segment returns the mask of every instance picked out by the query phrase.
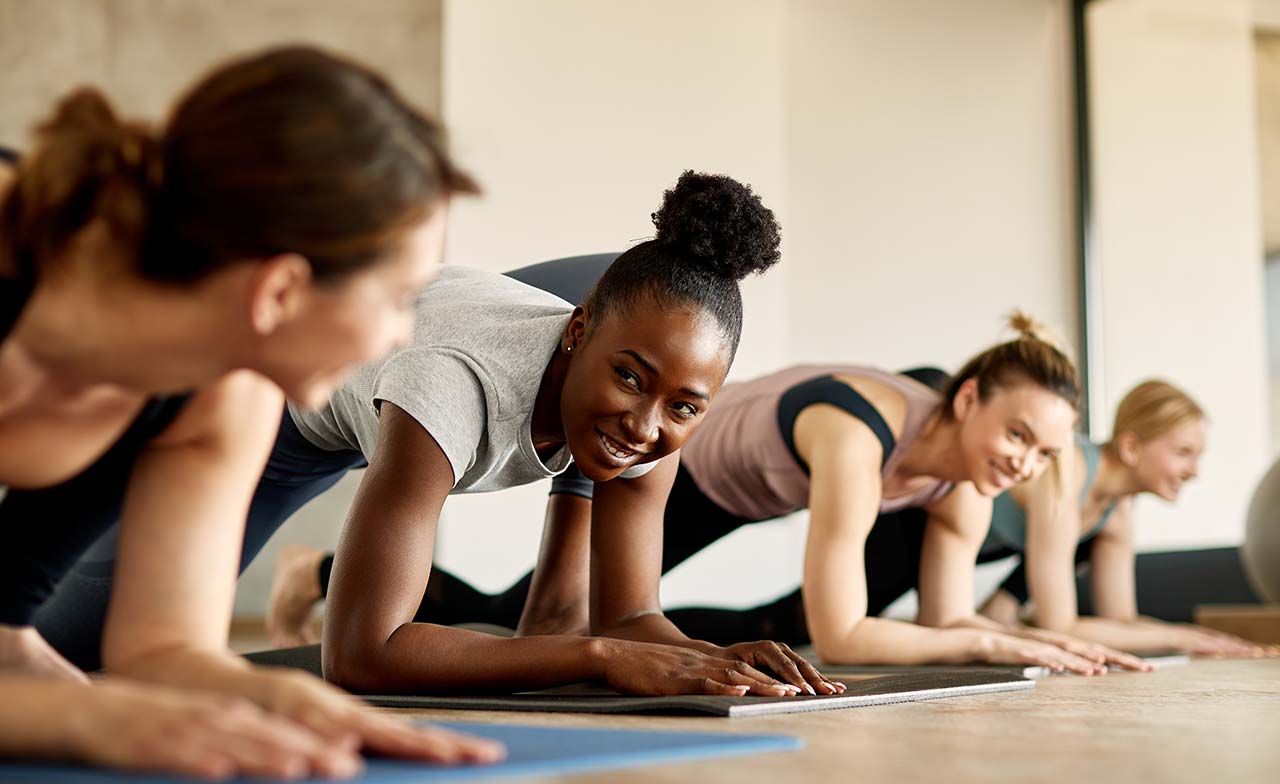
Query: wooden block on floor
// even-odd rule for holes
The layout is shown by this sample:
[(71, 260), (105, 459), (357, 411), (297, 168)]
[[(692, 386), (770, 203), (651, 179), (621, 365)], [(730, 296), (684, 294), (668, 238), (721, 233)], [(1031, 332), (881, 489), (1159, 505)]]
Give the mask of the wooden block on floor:
[(1197, 605), (1194, 612), (1194, 622), (1199, 625), (1235, 635), (1257, 642), (1267, 644), (1280, 644), (1280, 604), (1234, 605), (1208, 605)]

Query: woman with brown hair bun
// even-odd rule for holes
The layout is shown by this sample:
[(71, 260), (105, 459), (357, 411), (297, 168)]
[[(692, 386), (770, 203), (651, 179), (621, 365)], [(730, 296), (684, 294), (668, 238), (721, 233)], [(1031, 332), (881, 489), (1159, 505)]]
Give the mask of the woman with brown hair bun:
[[(1005, 623), (1016, 623), (1023, 604), (1032, 600), (1035, 625), (1133, 652), (1177, 650), (1206, 655), (1252, 657), (1277, 654), (1275, 649), (1203, 627), (1170, 623), (1139, 615), (1135, 574), (1133, 508), (1135, 497), (1148, 492), (1169, 502), (1176, 501), (1184, 484), (1198, 476), (1198, 462), (1205, 443), (1207, 418), (1199, 404), (1181, 389), (1165, 381), (1148, 380), (1129, 390), (1118, 406), (1110, 440), (1097, 446), (1081, 436), (1062, 464), (1062, 476), (1056, 483), (1037, 478), (995, 499), (990, 533), (982, 548), (981, 561), (1018, 556), (1018, 566), (983, 607), (982, 613)], [(1084, 615), (1078, 610), (1076, 566), (1089, 564), (1094, 615)]]
[[(673, 620), (713, 636), (766, 630), (786, 640), (812, 641), (822, 662), (842, 664), (904, 664), (981, 662), (1040, 665), (1087, 674), (1101, 672), (1105, 661), (1133, 664), (1134, 658), (1062, 636), (1004, 626), (976, 614), (972, 602), (974, 561), (990, 520), (991, 497), (1051, 470), (1060, 452), (1070, 445), (1079, 392), (1074, 367), (1029, 317), (1015, 313), (1009, 322), (1017, 337), (983, 351), (966, 363), (942, 394), (902, 374), (855, 366), (799, 366), (726, 388), (720, 405), (684, 451), (683, 468), (666, 510), (664, 566), (669, 568), (737, 527), (807, 508), (810, 513), (801, 590), (765, 607), (739, 612), (711, 609), (672, 610)], [(891, 601), (914, 587), (921, 596), (916, 624), (876, 617)]]
[[(391, 721), (314, 678), (252, 668), (225, 650), (236, 564), (249, 499), (272, 444), (286, 396), (302, 406), (321, 405), (350, 368), (408, 340), (415, 295), (438, 271), (449, 199), (477, 188), (449, 159), (440, 127), (405, 104), (383, 78), (361, 66), (310, 48), (281, 48), (223, 65), (191, 88), (160, 133), (120, 121), (100, 93), (82, 88), (61, 101), (17, 166), (0, 163), (0, 483), (9, 488), (0, 505), (6, 547), (0, 550), (0, 656), (5, 702), (0, 708), (0, 753), (70, 757), (90, 763), (210, 777), (352, 775), (360, 768), (359, 749), (440, 761), (495, 759), (500, 753), (492, 744)], [(28, 626), (30, 614), (73, 561), (116, 517), (122, 517), (119, 562), (103, 646), (105, 671), (155, 686), (129, 685), (112, 677), (93, 686), (49, 649)]]

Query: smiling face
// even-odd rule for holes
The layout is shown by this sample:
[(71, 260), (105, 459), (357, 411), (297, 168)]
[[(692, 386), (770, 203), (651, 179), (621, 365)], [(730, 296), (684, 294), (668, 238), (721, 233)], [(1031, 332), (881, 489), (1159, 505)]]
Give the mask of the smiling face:
[(953, 404), (953, 410), (959, 426), (959, 441), (967, 477), (982, 495), (995, 496), (1015, 485), (1038, 477), (1071, 445), (1076, 413), (1070, 404), (1054, 393), (1026, 380), (995, 388), (986, 401), (979, 400), (976, 380), (970, 379), (961, 386)]
[(439, 207), (406, 235), (399, 248), (385, 259), (330, 285), (309, 285), (298, 314), (269, 337), (263, 351), (268, 358), (261, 370), (282, 388), (291, 400), (309, 409), (323, 404), (352, 368), (408, 343), (413, 331), (415, 302), (422, 289), (441, 272), (447, 208)]
[(1122, 457), (1132, 468), (1142, 491), (1152, 493), (1168, 501), (1176, 501), (1183, 485), (1198, 476), (1198, 462), (1205, 445), (1207, 427), (1204, 418), (1195, 418), (1186, 421), (1166, 432), (1143, 441), (1132, 438), (1121, 439), (1124, 451)]
[(697, 308), (662, 305), (647, 295), (627, 308), (612, 310), (598, 323), (588, 325), (591, 315), (579, 310), (571, 322), (563, 343), (573, 349), (559, 404), (565, 439), (580, 471), (594, 481), (608, 481), (634, 465), (655, 461), (679, 449), (695, 431), (729, 370), (728, 346), (716, 321)]

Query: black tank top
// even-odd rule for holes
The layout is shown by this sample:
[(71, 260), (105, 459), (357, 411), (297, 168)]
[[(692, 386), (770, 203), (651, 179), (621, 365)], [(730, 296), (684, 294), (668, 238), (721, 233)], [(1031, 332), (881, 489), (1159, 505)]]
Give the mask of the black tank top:
[[(31, 490), (10, 490), (0, 498), (0, 532), (7, 542), (0, 550), (0, 623), (24, 625), (80, 555), (119, 517), (125, 491), (134, 464), (144, 447), (176, 418), (191, 395), (153, 397), (117, 441), (82, 473), (56, 486)], [(31, 276), (0, 278), (0, 345), (4, 342), (18, 320), (35, 286)], [(17, 162), (17, 154), (0, 146), (0, 159), (12, 164)]]
[[(3, 343), (17, 321), (31, 294), (34, 287), (31, 280), (21, 277), (0, 277), (0, 343)], [(0, 147), (0, 160), (10, 165), (17, 165), (17, 154), (8, 148)]]

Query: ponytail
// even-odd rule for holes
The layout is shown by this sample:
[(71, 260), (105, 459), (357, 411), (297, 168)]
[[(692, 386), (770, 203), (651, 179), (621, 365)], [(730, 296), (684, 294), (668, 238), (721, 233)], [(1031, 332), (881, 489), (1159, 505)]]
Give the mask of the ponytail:
[(31, 279), (38, 275), (41, 262), (64, 251), (72, 237), (94, 220), (101, 220), (117, 241), (130, 248), (137, 248), (146, 232), (152, 198), (162, 184), (162, 151), (158, 138), (144, 125), (120, 120), (104, 96), (93, 88), (80, 88), (60, 100), (50, 117), (36, 127), (36, 141), (33, 151), (19, 162), (18, 173), (0, 209), (0, 267), (17, 270), (20, 275)]
[(979, 400), (986, 401), (995, 389), (1008, 387), (1019, 382), (1030, 382), (1050, 391), (1071, 405), (1073, 410), (1078, 408), (1080, 393), (1076, 371), (1071, 361), (1051, 338), (1045, 328), (1024, 312), (1016, 310), (1008, 316), (1008, 327), (1018, 335), (1015, 339), (996, 345), (971, 358), (952, 379), (944, 393), (944, 417), (954, 417), (954, 401), (962, 385), (971, 378), (976, 381)]

